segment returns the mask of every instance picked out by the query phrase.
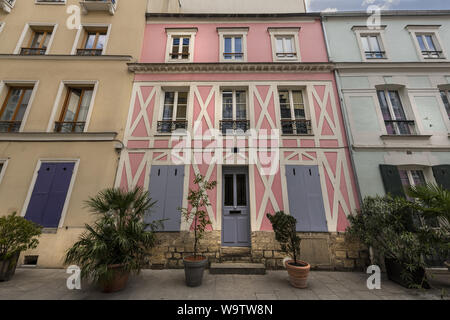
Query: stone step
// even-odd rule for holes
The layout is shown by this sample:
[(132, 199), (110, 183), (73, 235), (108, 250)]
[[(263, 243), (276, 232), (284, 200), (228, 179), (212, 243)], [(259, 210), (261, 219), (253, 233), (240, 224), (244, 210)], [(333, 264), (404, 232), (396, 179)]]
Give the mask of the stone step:
[(264, 264), (254, 263), (232, 263), (211, 263), (210, 270), (210, 274), (233, 274), (254, 275), (263, 275), (267, 272)]
[(220, 251), (221, 255), (221, 257), (225, 258), (228, 257), (250, 257), (251, 255), (251, 248), (247, 247), (222, 247)]

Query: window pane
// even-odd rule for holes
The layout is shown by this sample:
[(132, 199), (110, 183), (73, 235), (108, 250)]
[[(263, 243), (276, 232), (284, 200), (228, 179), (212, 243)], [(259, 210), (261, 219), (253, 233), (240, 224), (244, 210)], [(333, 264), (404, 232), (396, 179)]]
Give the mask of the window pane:
[(82, 89), (80, 89), (72, 88), (71, 90), (70, 88), (69, 98), (66, 110), (64, 117), (64, 122), (70, 122), (75, 121), (75, 117), (77, 110), (82, 91)]
[(11, 121), (14, 114), (19, 100), (22, 93), (22, 89), (12, 89), (10, 96), (0, 120), (9, 121), (10, 119)]
[(186, 119), (187, 105), (187, 92), (180, 92), (179, 91), (178, 96), (177, 112), (176, 119), (179, 120), (184, 120)]
[(42, 42), (44, 34), (43, 32), (35, 32), (33, 38), (31, 45), (32, 48), (39, 48), (41, 42)]
[(234, 204), (234, 194), (233, 179), (233, 175), (231, 174), (225, 174), (224, 185), (224, 205), (227, 206), (233, 206)]
[(392, 105), (396, 119), (397, 120), (406, 120), (406, 118), (401, 102), (399, 95), (397, 91), (389, 91), (389, 95)]
[(421, 51), (427, 51), (427, 49), (423, 40), (422, 35), (417, 35), (417, 38)]
[(288, 53), (293, 53), (294, 51), (293, 45), (293, 41), (292, 37), (288, 37), (284, 39), (285, 41), (285, 52)]
[(371, 36), (369, 37), (370, 45), (370, 46), (372, 50), (370, 51), (381, 51), (378, 40), (379, 39), (375, 36)]
[[(236, 37), (235, 40), (235, 53), (243, 53), (242, 44), (242, 38), (240, 37)], [(235, 60), (239, 60), (243, 59), (243, 55), (241, 54), (237, 54), (234, 56)]]
[(223, 92), (223, 119), (232, 119), (233, 113), (233, 108), (232, 110), (233, 103), (232, 92)]
[(412, 177), (414, 181), (414, 185), (422, 185), (426, 184), (426, 181), (422, 170), (412, 170), (411, 173)]
[(183, 38), (182, 57), (182, 59), (188, 59), (189, 57), (189, 47), (190, 39), (188, 38)]
[(21, 103), (19, 107), (19, 109), (16, 116), (14, 120), (17, 121), (22, 121), (24, 115), (28, 104), (31, 96), (32, 90), (30, 89), (26, 89)]
[(80, 104), (80, 109), (78, 117), (76, 121), (79, 122), (85, 122), (87, 118), (88, 110), (89, 112), (89, 107), (91, 102), (93, 91), (92, 89), (87, 89), (83, 91), (85, 92), (84, 93), (81, 105)]
[(247, 204), (247, 199), (246, 191), (247, 193), (246, 184), (246, 175), (244, 174), (237, 174), (236, 177), (236, 184), (237, 202), (237, 206), (246, 206)]
[(166, 92), (165, 95), (165, 99), (163, 113), (163, 120), (172, 120), (174, 103), (175, 96), (175, 92)]
[(449, 119), (450, 117), (450, 109), (449, 92), (447, 91), (441, 91), (441, 96), (447, 112)]
[(96, 49), (103, 49), (104, 47), (104, 46), (106, 39), (106, 35), (104, 34), (100, 34), (98, 38), (97, 44), (96, 45)]
[(94, 33), (89, 33), (87, 37), (85, 48), (86, 49), (93, 49), (94, 44), (95, 42), (96, 34)]
[(291, 119), (291, 114), (289, 98), (289, 92), (287, 91), (280, 91), (279, 93), (279, 97), (281, 113), (281, 118), (284, 119)]
[(408, 176), (407, 170), (399, 170), (400, 177), (403, 188), (405, 192), (406, 195), (410, 186), (410, 182)]
[(305, 113), (303, 99), (302, 92), (300, 91), (294, 91), (292, 92), (294, 105), (295, 118), (298, 119), (305, 119)]
[(277, 53), (284, 53), (283, 42), (283, 38), (276, 38), (276, 47)]
[[(385, 120), (392, 120), (392, 117), (389, 110), (386, 98), (385, 91), (381, 90), (380, 89), (377, 93), (382, 113), (384, 121)], [(390, 134), (395, 134), (393, 123), (389, 122), (385, 122), (386, 126), (387, 133)]]
[(368, 37), (366, 36), (362, 36), (361, 39), (362, 44), (363, 48), (364, 52), (371, 51), (368, 40)]
[(433, 35), (426, 35), (425, 37), (428, 47), (430, 51), (436, 51), (436, 48), (433, 41), (432, 36)]
[(236, 119), (246, 119), (246, 92), (244, 91), (237, 91), (236, 94)]

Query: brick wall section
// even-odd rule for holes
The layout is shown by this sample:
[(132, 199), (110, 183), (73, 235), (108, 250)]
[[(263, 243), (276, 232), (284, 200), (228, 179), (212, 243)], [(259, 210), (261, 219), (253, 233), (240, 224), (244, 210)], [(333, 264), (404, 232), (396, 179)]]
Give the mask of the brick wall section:
[[(346, 241), (344, 233), (298, 233), (302, 240), (302, 258), (311, 264), (312, 269), (337, 270), (342, 271), (363, 270), (369, 263), (368, 251), (365, 247), (358, 243)], [(212, 231), (206, 233), (204, 238), (200, 240), (199, 252), (208, 258), (209, 262), (219, 262), (232, 260), (245, 262), (264, 263), (268, 269), (284, 269), (283, 260), (287, 255), (280, 251), (280, 245), (275, 239), (274, 232), (252, 232), (252, 247), (249, 255), (231, 259), (221, 254), (221, 231)], [(151, 263), (150, 267), (154, 269), (175, 268), (183, 268), (183, 258), (193, 254), (193, 232), (164, 232), (156, 234), (159, 244), (152, 250)], [(314, 241), (324, 241), (323, 252), (316, 252), (308, 247), (303, 246), (308, 241), (314, 244)], [(310, 257), (320, 254), (328, 259), (326, 263), (316, 263), (313, 258), (308, 259), (304, 256), (308, 255), (308, 249)]]

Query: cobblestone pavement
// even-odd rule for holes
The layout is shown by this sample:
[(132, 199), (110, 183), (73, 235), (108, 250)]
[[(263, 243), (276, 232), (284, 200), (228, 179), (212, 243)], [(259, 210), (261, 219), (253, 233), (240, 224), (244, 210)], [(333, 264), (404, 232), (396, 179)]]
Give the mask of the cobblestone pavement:
[(307, 289), (294, 289), (288, 282), (286, 271), (268, 271), (266, 275), (212, 275), (206, 270), (202, 287), (190, 288), (184, 284), (184, 270), (145, 270), (139, 275), (131, 278), (126, 289), (120, 292), (111, 294), (104, 294), (100, 292), (93, 286), (83, 282), (81, 290), (67, 290), (66, 281), (69, 275), (63, 269), (36, 269), (22, 268), (17, 270), (13, 280), (6, 282), (0, 282), (0, 300), (11, 299), (51, 300), (60, 299), (110, 299), (157, 300), (161, 299), (176, 300), (316, 300), (328, 300), (332, 299), (343, 300), (415, 300), (419, 299), (434, 300), (445, 299), (449, 299), (450, 289), (450, 273), (443, 273), (435, 275), (432, 281), (433, 289), (427, 290), (406, 289), (386, 279), (386, 274), (382, 275), (381, 290), (369, 290), (366, 286), (367, 274), (356, 272), (339, 272), (311, 271)]

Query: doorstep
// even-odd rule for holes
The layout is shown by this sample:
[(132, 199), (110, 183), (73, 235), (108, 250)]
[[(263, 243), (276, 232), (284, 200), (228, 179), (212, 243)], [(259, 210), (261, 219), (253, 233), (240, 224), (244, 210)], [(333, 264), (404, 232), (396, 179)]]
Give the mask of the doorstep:
[(265, 275), (266, 271), (265, 265), (260, 263), (233, 263), (229, 262), (227, 263), (211, 263), (210, 270), (210, 274), (227, 274), (260, 275)]

